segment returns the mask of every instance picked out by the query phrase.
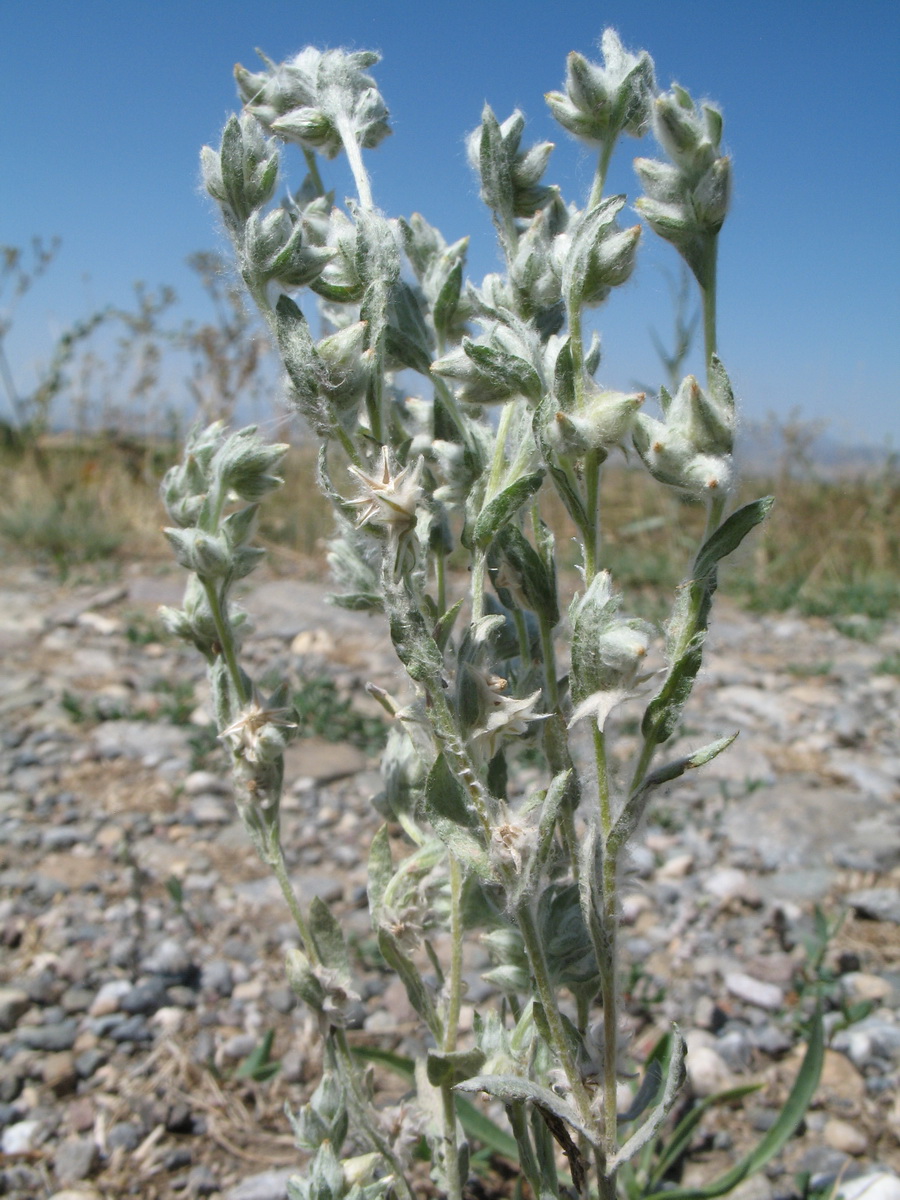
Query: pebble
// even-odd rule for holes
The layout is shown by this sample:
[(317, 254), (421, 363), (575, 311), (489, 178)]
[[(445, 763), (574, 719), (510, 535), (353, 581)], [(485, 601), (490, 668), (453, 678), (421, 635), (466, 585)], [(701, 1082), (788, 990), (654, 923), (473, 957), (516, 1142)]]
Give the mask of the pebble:
[(6, 1032), (13, 1029), (21, 1016), (28, 1010), (31, 1004), (31, 1000), (27, 992), (14, 988), (0, 988), (0, 1032)]
[(823, 1128), (823, 1137), (828, 1146), (836, 1150), (855, 1156), (865, 1153), (868, 1147), (868, 1139), (866, 1135), (849, 1122), (835, 1118), (830, 1118)]
[(846, 898), (847, 903), (862, 916), (874, 920), (900, 924), (900, 888), (884, 887), (875, 887), (852, 892)]
[(736, 1082), (735, 1078), (724, 1059), (712, 1046), (697, 1038), (696, 1034), (693, 1030), (687, 1036), (686, 1040), (688, 1048), (686, 1062), (688, 1079), (693, 1092), (697, 1097), (702, 1098), (734, 1086)]
[(25, 1119), (5, 1127), (0, 1138), (0, 1148), (4, 1154), (12, 1155), (28, 1153), (36, 1147), (39, 1141), (43, 1123), (37, 1119)]
[(837, 1195), (837, 1200), (900, 1200), (900, 1178), (888, 1171), (875, 1171), (843, 1182)]
[(133, 1122), (119, 1122), (112, 1126), (107, 1134), (107, 1144), (110, 1149), (121, 1148), (128, 1152), (136, 1150), (145, 1136), (143, 1127)]
[(77, 1083), (78, 1075), (74, 1055), (68, 1050), (47, 1055), (43, 1061), (42, 1072), (44, 1082), (56, 1096), (66, 1095), (75, 1089)]
[(74, 1044), (78, 1030), (77, 1020), (69, 1019), (40, 1026), (19, 1026), (16, 1031), (16, 1040), (31, 1049), (51, 1052), (70, 1049)]
[(226, 1191), (223, 1200), (288, 1200), (288, 1184), (291, 1178), (297, 1175), (297, 1169), (285, 1169), (283, 1170), (268, 1170), (246, 1178), (242, 1182)]
[(725, 975), (724, 983), (727, 989), (731, 994), (753, 1005), (766, 1010), (775, 1011), (781, 1008), (784, 1003), (784, 991), (776, 985), (759, 980), (740, 972), (730, 972)]
[(98, 1152), (93, 1138), (81, 1137), (72, 1137), (63, 1141), (57, 1149), (53, 1160), (55, 1172), (60, 1182), (65, 1184), (79, 1182), (90, 1176), (97, 1162)]
[(141, 962), (142, 969), (146, 974), (157, 975), (162, 979), (173, 984), (188, 984), (197, 976), (197, 969), (190, 955), (180, 942), (172, 938), (164, 938)]

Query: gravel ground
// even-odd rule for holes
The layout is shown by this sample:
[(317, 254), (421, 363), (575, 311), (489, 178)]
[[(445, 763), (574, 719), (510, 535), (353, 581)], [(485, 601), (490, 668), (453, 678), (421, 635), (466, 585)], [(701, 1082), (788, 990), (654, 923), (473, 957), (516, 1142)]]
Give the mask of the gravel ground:
[[(211, 747), (202, 665), (195, 654), (159, 636), (156, 606), (179, 601), (182, 579), (167, 568), (135, 564), (105, 579), (98, 573), (64, 585), (33, 567), (6, 567), (0, 575), (0, 1046), (0, 1194), (23, 1200), (91, 1200), (131, 1196), (279, 1200), (297, 1160), (283, 1106), (300, 1104), (317, 1076), (318, 1058), (311, 1022), (285, 986), (281, 962), (294, 937), (278, 893), (246, 842)], [(844, 627), (788, 616), (755, 616), (720, 607), (707, 667), (687, 714), (679, 748), (696, 747), (739, 726), (743, 734), (726, 755), (664, 795), (633, 857), (624, 902), (628, 1021), (641, 1050), (676, 1018), (688, 1038), (690, 1086), (695, 1097), (750, 1080), (763, 1085), (736, 1109), (714, 1110), (699, 1127), (684, 1182), (709, 1180), (768, 1128), (797, 1070), (814, 974), (808, 959), (816, 906), (839, 927), (825, 953), (831, 1035), (823, 1079), (800, 1135), (769, 1170), (745, 1188), (745, 1200), (791, 1196), (798, 1172), (809, 1172), (814, 1186), (884, 1173), (867, 1200), (896, 1200), (900, 1167), (900, 725), (900, 627)], [(356, 1042), (416, 1053), (422, 1049), (405, 995), (372, 956), (364, 882), (367, 846), (381, 819), (369, 803), (380, 787), (376, 760), (354, 744), (310, 737), (290, 747), (284, 826), (288, 863), (301, 896), (325, 898), (356, 937), (359, 1002), (351, 1033)], [(269, 576), (245, 598), (257, 630), (250, 647), (255, 675), (276, 668), (306, 679), (327, 676), (354, 710), (377, 716), (362, 687), (366, 680), (401, 686), (390, 646), (377, 622), (325, 606), (323, 586)], [(239, 1077), (237, 1069), (270, 1030), (281, 1070), (267, 1083)], [(479, 974), (489, 960), (477, 942), (468, 949), (465, 1025), (492, 994)], [(388, 1099), (403, 1087), (387, 1078), (378, 1082)]]

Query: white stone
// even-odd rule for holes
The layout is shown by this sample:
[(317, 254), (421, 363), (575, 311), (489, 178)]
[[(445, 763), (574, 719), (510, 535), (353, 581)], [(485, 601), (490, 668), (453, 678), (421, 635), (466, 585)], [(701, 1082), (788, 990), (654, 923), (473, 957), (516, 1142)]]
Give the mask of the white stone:
[(713, 1039), (705, 1031), (693, 1030), (687, 1034), (686, 1041), (687, 1046), (686, 1067), (689, 1082), (694, 1095), (701, 1098), (735, 1086), (736, 1079), (723, 1058), (710, 1043)]
[(42, 1123), (36, 1119), (26, 1119), (10, 1125), (4, 1130), (0, 1139), (0, 1148), (4, 1154), (13, 1155), (27, 1153), (35, 1149)]
[(102, 984), (94, 998), (88, 1011), (90, 1016), (95, 1017), (104, 1016), (118, 1011), (121, 998), (131, 990), (132, 985), (128, 980), (117, 979), (108, 981)]
[(900, 1181), (895, 1174), (884, 1171), (878, 1171), (848, 1181), (843, 1184), (837, 1195), (837, 1200), (900, 1200)]
[(758, 980), (741, 972), (731, 972), (725, 975), (725, 986), (730, 993), (740, 999), (757, 1007), (772, 1011), (777, 1010), (783, 1006), (784, 1000), (784, 993), (777, 985)]

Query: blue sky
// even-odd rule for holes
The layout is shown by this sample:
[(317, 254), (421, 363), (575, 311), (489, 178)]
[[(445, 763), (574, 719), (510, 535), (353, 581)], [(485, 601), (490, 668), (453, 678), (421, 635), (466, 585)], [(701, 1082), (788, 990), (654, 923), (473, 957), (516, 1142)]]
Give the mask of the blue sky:
[[(34, 234), (63, 239), (58, 259), (18, 310), (7, 350), (22, 387), (35, 360), (47, 357), (54, 333), (103, 303), (128, 305), (135, 280), (176, 287), (184, 315), (203, 315), (203, 298), (184, 260), (195, 250), (222, 246), (211, 207), (198, 190), (197, 154), (203, 142), (214, 142), (235, 101), (231, 69), (236, 60), (255, 68), (255, 46), (278, 60), (309, 44), (379, 49), (384, 58), (374, 72), (392, 113), (394, 135), (369, 156), (377, 203), (391, 216), (420, 211), (451, 240), (471, 233), (470, 272), (476, 279), (499, 266), (492, 229), (465, 158), (463, 140), (488, 100), (501, 119), (520, 106), (529, 119), (529, 141), (548, 138), (558, 143), (546, 178), (561, 185), (566, 199), (584, 199), (594, 164), (549, 118), (542, 94), (560, 86), (569, 49), (597, 58), (596, 41), (606, 24), (616, 28), (629, 50), (648, 49), (664, 86), (673, 80), (721, 104), (735, 171), (734, 204), (722, 236), (720, 276), (720, 351), (751, 419), (798, 409), (806, 419), (826, 418), (833, 435), (850, 440), (900, 444), (900, 237), (897, 226), (900, 185), (900, 4), (895, 0), (764, 0), (592, 1), (462, 0), (442, 6), (400, 0), (308, 2), (304, 0), (6, 0), (0, 9), (0, 244), (26, 244)], [(664, 268), (677, 265), (673, 252), (648, 233), (637, 275), (597, 314), (604, 345), (601, 381), (615, 387), (661, 379), (647, 329), (654, 325), (666, 339), (670, 323)], [(630, 159), (655, 150), (626, 138), (610, 178), (611, 189), (637, 195)], [(340, 197), (350, 189), (340, 162), (327, 167)], [(299, 156), (287, 168), (296, 185), (301, 179)]]

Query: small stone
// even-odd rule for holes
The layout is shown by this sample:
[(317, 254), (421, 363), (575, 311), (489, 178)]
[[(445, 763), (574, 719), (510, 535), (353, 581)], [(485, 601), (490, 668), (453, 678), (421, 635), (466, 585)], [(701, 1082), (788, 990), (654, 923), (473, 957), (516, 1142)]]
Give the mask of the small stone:
[(880, 976), (857, 971), (851, 971), (841, 977), (841, 984), (850, 1001), (866, 1001), (879, 1002), (884, 1000), (891, 995), (894, 990), (890, 982)]
[(846, 897), (848, 903), (860, 916), (874, 920), (900, 924), (900, 888), (878, 887), (855, 891)]
[[(183, 1101), (178, 1101), (170, 1107), (165, 1120), (165, 1127), (168, 1132), (176, 1134), (188, 1134), (193, 1132), (193, 1117), (190, 1105)], [(187, 1162), (178, 1165), (182, 1166), (189, 1165), (190, 1158)]]
[(225, 824), (231, 821), (235, 815), (234, 805), (215, 795), (200, 795), (191, 800), (189, 806), (189, 812), (194, 821), (199, 825), (212, 824)]
[(80, 1188), (72, 1189), (66, 1188), (62, 1190), (54, 1193), (49, 1200), (100, 1200), (99, 1193), (92, 1188), (88, 1190), (84, 1190)]
[(166, 983), (189, 984), (197, 976), (197, 969), (186, 949), (175, 938), (166, 938), (158, 944), (154, 950), (142, 960), (142, 970), (148, 974), (159, 975)]
[(715, 1049), (699, 1040), (693, 1031), (687, 1035), (688, 1050), (686, 1061), (688, 1079), (692, 1090), (697, 1097), (705, 1097), (734, 1086), (735, 1078), (725, 1061)]
[(824, 1102), (832, 1101), (843, 1102), (850, 1101), (860, 1103), (865, 1096), (865, 1081), (855, 1066), (844, 1054), (832, 1049), (826, 1049), (819, 1085), (819, 1092)]
[(724, 867), (712, 872), (703, 882), (703, 891), (724, 902), (739, 899), (755, 907), (761, 902), (756, 888), (751, 884), (748, 873), (737, 867)]
[(269, 1170), (247, 1178), (226, 1192), (223, 1200), (287, 1200), (288, 1193), (287, 1189), (289, 1180), (298, 1173), (296, 1168), (291, 1169)]
[(862, 1155), (868, 1148), (868, 1139), (862, 1132), (848, 1122), (836, 1118), (832, 1118), (827, 1121), (823, 1131), (823, 1136), (826, 1143), (830, 1148), (852, 1155)]
[(107, 1135), (107, 1144), (110, 1149), (122, 1148), (127, 1152), (131, 1152), (137, 1149), (144, 1137), (144, 1131), (141, 1125), (134, 1122), (119, 1122), (110, 1129)]
[(107, 1060), (107, 1056), (99, 1048), (89, 1048), (75, 1058), (75, 1067), (79, 1077), (83, 1079), (89, 1079)]
[(83, 1133), (93, 1128), (96, 1115), (94, 1103), (89, 1096), (81, 1096), (70, 1103), (66, 1110), (66, 1125), (72, 1132)]
[(689, 853), (683, 853), (674, 856), (666, 861), (656, 872), (656, 878), (662, 880), (675, 880), (684, 878), (691, 873), (694, 867), (694, 856)]
[(209, 1167), (200, 1164), (189, 1172), (187, 1182), (187, 1192), (192, 1199), (212, 1195), (219, 1190), (218, 1180)]
[(226, 778), (210, 771), (199, 770), (191, 773), (186, 777), (183, 785), (185, 793), (189, 796), (200, 796), (206, 794), (229, 795), (231, 791), (231, 785)]
[(79, 1182), (87, 1178), (93, 1171), (97, 1161), (97, 1148), (92, 1137), (71, 1137), (62, 1142), (55, 1152), (53, 1162), (55, 1172), (60, 1182), (65, 1184)]
[(253, 1052), (257, 1045), (257, 1039), (253, 1034), (241, 1033), (232, 1036), (225, 1040), (220, 1048), (220, 1054), (225, 1058), (232, 1060), (243, 1059)]
[(42, 1125), (41, 1121), (34, 1119), (25, 1119), (7, 1127), (0, 1136), (0, 1148), (4, 1154), (12, 1155), (27, 1153), (35, 1149), (39, 1141)]
[[(278, 1012), (286, 1015), (296, 1007), (297, 999), (293, 991), (289, 987), (283, 986), (270, 989), (266, 994), (266, 998), (269, 1004)], [(470, 991), (467, 995), (471, 995)]]
[(43, 1062), (42, 1073), (44, 1082), (53, 1092), (57, 1096), (64, 1096), (75, 1089), (78, 1077), (74, 1056), (69, 1050), (48, 1054)]
[(133, 989), (128, 980), (120, 979), (113, 979), (102, 984), (88, 1010), (90, 1016), (97, 1017), (108, 1015), (119, 1011), (121, 998)]
[(21, 1016), (27, 1011), (31, 1003), (29, 995), (20, 989), (14, 988), (0, 988), (0, 1032), (7, 1032), (13, 1029)]
[(900, 1200), (900, 1179), (895, 1175), (886, 1171), (876, 1171), (842, 1183), (836, 1200)]
[(201, 987), (206, 990), (213, 991), (224, 997), (230, 996), (234, 986), (233, 974), (230, 964), (221, 960), (217, 960), (204, 965), (201, 974)]
[(234, 1000), (240, 1002), (252, 1002), (260, 999), (263, 994), (264, 988), (262, 981), (259, 979), (249, 979), (235, 985), (232, 995)]
[(152, 1014), (167, 1003), (169, 998), (166, 990), (160, 979), (157, 978), (137, 984), (122, 996), (119, 1002), (119, 1010), (132, 1014)]
[(740, 972), (729, 972), (725, 976), (724, 982), (727, 989), (731, 994), (744, 1001), (757, 1007), (772, 1011), (776, 1010), (782, 1007), (784, 1003), (784, 994), (781, 988), (774, 984), (767, 983)]
[(134, 1015), (118, 1022), (109, 1030), (108, 1036), (118, 1043), (131, 1042), (148, 1042), (153, 1040), (153, 1035), (145, 1017), (141, 1015)]
[(18, 1040), (24, 1045), (33, 1050), (51, 1051), (70, 1050), (74, 1043), (77, 1035), (77, 1022), (73, 1019), (61, 1021), (40, 1026), (19, 1027), (16, 1035)]

